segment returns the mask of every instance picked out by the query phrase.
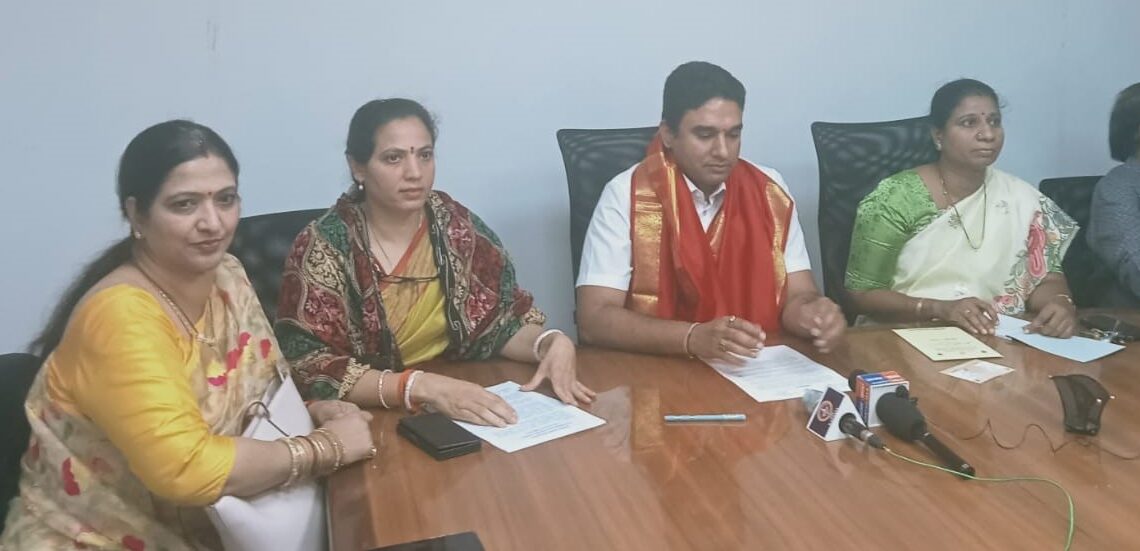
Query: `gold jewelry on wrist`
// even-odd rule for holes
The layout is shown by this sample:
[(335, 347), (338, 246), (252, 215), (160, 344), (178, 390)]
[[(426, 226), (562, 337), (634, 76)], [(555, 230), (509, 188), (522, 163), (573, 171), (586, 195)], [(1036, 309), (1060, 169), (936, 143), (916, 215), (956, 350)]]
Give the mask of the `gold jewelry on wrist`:
[(312, 461), (309, 465), (309, 470), (303, 474), (310, 478), (316, 478), (319, 474), (321, 462), (325, 461), (325, 454), (318, 444), (308, 436), (300, 436), (295, 438), (298, 440), (298, 444), (307, 449), (308, 453), (312, 455)]
[(1067, 294), (1059, 293), (1054, 296), (1063, 298), (1067, 301), (1069, 305), (1074, 306), (1075, 306), (1075, 303), (1071, 296)]
[(330, 445), (315, 431), (304, 437), (313, 447), (316, 451), (317, 458), (312, 467), (312, 477), (318, 477), (327, 474), (332, 463)]
[(694, 329), (701, 323), (695, 322), (691, 323), (687, 330), (683, 343), (683, 348), (684, 354), (690, 357), (690, 358), (694, 357), (690, 350), (690, 339)]
[(331, 472), (335, 472), (340, 469), (343, 464), (344, 454), (344, 449), (343, 444), (337, 436), (329, 430), (322, 427), (315, 430), (314, 433), (322, 435), (333, 449), (334, 455), (333, 467)]
[(293, 484), (300, 476), (300, 453), (297, 449), (297, 445), (292, 438), (283, 438), (278, 440), (285, 444), (290, 454), (290, 472), (288, 477), (281, 485), (282, 488), (287, 488)]
[(922, 311), (925, 300), (923, 298), (919, 298), (916, 302), (914, 312), (915, 316), (918, 320), (922, 321), (924, 317)]

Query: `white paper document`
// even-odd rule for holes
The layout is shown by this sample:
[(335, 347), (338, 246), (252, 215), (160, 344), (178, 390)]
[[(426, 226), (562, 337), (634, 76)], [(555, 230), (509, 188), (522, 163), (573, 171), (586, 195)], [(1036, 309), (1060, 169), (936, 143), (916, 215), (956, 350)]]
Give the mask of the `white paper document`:
[(509, 453), (602, 425), (606, 421), (580, 409), (536, 392), (526, 392), (519, 390), (520, 384), (509, 381), (485, 388), (490, 392), (503, 398), (518, 414), (518, 423), (501, 428), (489, 426), (482, 426), (460, 421), (455, 421), (476, 436), (503, 451)]
[(1104, 341), (1100, 341), (1083, 337), (1075, 336), (1068, 339), (1049, 337), (1034, 333), (1025, 333), (1023, 327), (1031, 322), (1008, 316), (999, 314), (999, 323), (995, 333), (999, 336), (1009, 338), (1050, 353), (1080, 362), (1087, 362), (1101, 358), (1124, 348), (1123, 346)]
[(981, 384), (991, 379), (1013, 371), (1011, 368), (983, 360), (971, 360), (943, 370), (942, 369), (941, 373), (965, 380)]
[(763, 347), (757, 358), (746, 358), (746, 363), (742, 366), (737, 366), (716, 360), (704, 360), (712, 367), (758, 402), (775, 401), (802, 397), (805, 390), (811, 388), (822, 390), (830, 386), (845, 390), (848, 385), (847, 380), (835, 371), (812, 360), (792, 348), (783, 345)]

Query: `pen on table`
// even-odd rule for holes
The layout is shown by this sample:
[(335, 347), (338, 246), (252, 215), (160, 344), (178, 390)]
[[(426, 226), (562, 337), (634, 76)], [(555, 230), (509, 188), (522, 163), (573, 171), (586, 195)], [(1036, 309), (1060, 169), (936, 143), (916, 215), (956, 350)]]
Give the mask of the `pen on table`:
[(742, 422), (746, 420), (746, 415), (742, 413), (727, 413), (725, 414), (691, 414), (669, 415), (664, 415), (664, 421), (668, 423), (701, 422)]

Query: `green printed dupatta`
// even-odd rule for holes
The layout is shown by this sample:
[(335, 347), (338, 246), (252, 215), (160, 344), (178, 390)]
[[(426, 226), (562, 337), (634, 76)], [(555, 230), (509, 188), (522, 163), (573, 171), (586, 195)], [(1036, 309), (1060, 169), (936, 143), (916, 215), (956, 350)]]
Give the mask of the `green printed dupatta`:
[[(368, 369), (403, 370), (403, 362), (381, 298), (377, 273), (370, 257), (362, 204), (346, 194), (325, 214), (305, 228), (297, 238), (286, 261), (276, 327), (283, 352), (292, 365), (301, 393), (309, 399), (342, 398)], [(498, 237), (475, 214), (443, 192), (430, 192), (425, 207), (429, 236), (444, 295), (449, 344), (442, 356), (450, 359), (477, 360), (493, 357), (524, 324), (544, 324), (545, 316), (533, 306), (533, 295), (518, 287), (512, 262)]]

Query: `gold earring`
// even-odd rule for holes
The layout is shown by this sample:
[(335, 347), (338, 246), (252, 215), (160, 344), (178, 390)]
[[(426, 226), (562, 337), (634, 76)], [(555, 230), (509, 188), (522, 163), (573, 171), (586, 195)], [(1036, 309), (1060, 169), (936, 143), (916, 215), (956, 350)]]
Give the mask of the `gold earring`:
[(137, 230), (133, 230), (132, 235), (134, 239), (138, 240), (142, 240), (143, 238), (142, 233)]

